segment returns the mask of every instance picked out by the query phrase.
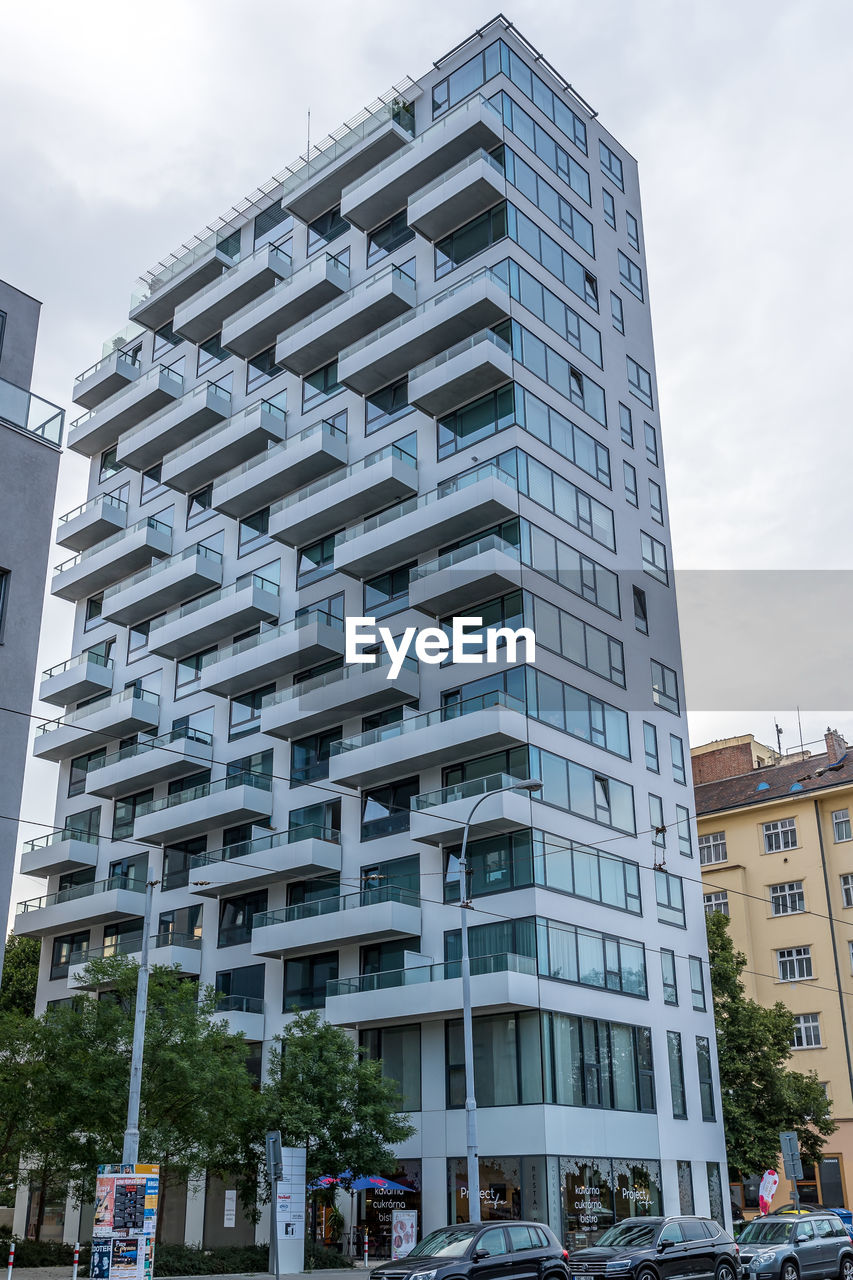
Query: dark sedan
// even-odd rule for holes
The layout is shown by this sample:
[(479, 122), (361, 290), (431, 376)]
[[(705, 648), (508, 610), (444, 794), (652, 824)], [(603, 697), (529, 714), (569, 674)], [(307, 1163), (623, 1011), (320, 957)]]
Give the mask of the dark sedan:
[(541, 1223), (511, 1222), (503, 1224), (458, 1224), (439, 1229), (426, 1236), (403, 1260), (383, 1264), (371, 1272), (371, 1280), (403, 1280), (406, 1276), (419, 1280), (569, 1280), (567, 1253), (549, 1227)]
[(573, 1280), (590, 1280), (593, 1276), (617, 1280), (739, 1280), (741, 1273), (738, 1248), (730, 1236), (712, 1219), (689, 1216), (636, 1218), (621, 1222), (606, 1231), (595, 1246), (573, 1252), (569, 1261)]

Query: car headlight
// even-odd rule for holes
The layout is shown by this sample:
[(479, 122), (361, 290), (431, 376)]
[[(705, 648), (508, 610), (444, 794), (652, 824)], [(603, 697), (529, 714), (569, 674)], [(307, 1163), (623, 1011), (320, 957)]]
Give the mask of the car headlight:
[(606, 1272), (617, 1272), (630, 1270), (631, 1265), (629, 1261), (625, 1260), (612, 1260), (607, 1262), (606, 1267)]
[(434, 1269), (430, 1270), (412, 1272), (407, 1280), (435, 1280), (435, 1278), (438, 1273), (438, 1269)]
[(777, 1255), (777, 1249), (765, 1249), (756, 1254), (753, 1261), (760, 1264), (769, 1262), (775, 1259)]

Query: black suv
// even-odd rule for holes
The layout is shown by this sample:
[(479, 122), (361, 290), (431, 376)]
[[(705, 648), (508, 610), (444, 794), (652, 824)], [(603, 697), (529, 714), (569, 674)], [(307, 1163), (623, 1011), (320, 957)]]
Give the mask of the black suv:
[(783, 1213), (764, 1216), (751, 1221), (740, 1235), (741, 1260), (749, 1280), (806, 1280), (810, 1277), (839, 1277), (843, 1280), (853, 1280), (853, 1244), (841, 1219), (830, 1211), (794, 1215)]
[(714, 1220), (690, 1216), (634, 1218), (620, 1222), (607, 1230), (594, 1247), (573, 1251), (569, 1260), (573, 1280), (585, 1280), (589, 1277), (604, 1277), (614, 1280), (739, 1280), (741, 1273), (737, 1244)]
[(503, 1224), (455, 1224), (432, 1232), (416, 1245), (406, 1257), (396, 1262), (385, 1263), (371, 1272), (371, 1280), (401, 1280), (405, 1277), (413, 1277), (417, 1280), (569, 1280), (567, 1262), (568, 1254), (548, 1226), (539, 1223), (513, 1221)]

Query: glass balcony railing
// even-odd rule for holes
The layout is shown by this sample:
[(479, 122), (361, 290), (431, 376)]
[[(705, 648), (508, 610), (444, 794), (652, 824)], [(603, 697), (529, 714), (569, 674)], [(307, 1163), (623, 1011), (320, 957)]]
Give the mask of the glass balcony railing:
[(518, 486), (514, 477), (493, 463), (486, 463), (462, 474), (450, 477), (433, 490), (406, 500), (343, 531), (336, 535), (335, 546), (346, 544), (356, 538), (379, 529), (392, 522), (416, 511), (430, 506), (450, 495), (488, 478), (495, 479), (514, 489)]
[(255, 914), (252, 921), (252, 930), (272, 925), (291, 922), (389, 902), (393, 902), (420, 907), (420, 898), (416, 891), (393, 885), (387, 885), (374, 888), (365, 888), (354, 893), (311, 900), (282, 909)]
[[(294, 699), (348, 680), (361, 677), (390, 665), (393, 657), (386, 651), (377, 654), (375, 663), (369, 665), (357, 663), (334, 670), (303, 681), (288, 688), (266, 695), (261, 703), (264, 708), (290, 702)], [(417, 673), (419, 669), (418, 662), (410, 656), (403, 658), (402, 667)]]
[[(327, 982), (327, 997), (347, 995), (430, 982), (456, 979), (461, 977), (461, 960), (360, 975), (355, 977), (334, 979)], [(510, 953), (470, 957), (471, 977), (504, 972), (515, 972), (536, 976), (536, 960), (531, 957)]]
[[(123, 362), (137, 369), (142, 366), (138, 356), (134, 357), (131, 353), (120, 351), (121, 344), (115, 347), (104, 343), (105, 350), (102, 358), (76, 376), (74, 382), (75, 387), (97, 372), (112, 361), (114, 357), (119, 356)], [(138, 326), (133, 326), (139, 328), (140, 333), (144, 331)]]
[(220, 794), (244, 785), (268, 793), (272, 788), (271, 776), (244, 771), (213, 782), (207, 782), (186, 788), (173, 794), (143, 802), (136, 807), (136, 818), (170, 809), (182, 804)]
[(149, 298), (172, 281), (184, 271), (213, 252), (219, 252), (233, 265), (240, 260), (239, 228), (230, 228), (229, 230), (221, 229), (197, 240), (194, 244), (162, 266), (156, 273), (151, 273), (148, 279), (140, 281), (131, 298), (131, 310)]
[[(486, 163), (495, 170), (497, 176), (505, 179), (505, 170), (498, 160), (483, 149), (479, 149), (470, 156), (456, 164), (427, 184), (417, 190), (413, 198), (420, 199), (428, 195), (433, 191), (443, 186), (456, 176), (475, 164)], [(499, 116), (500, 114), (495, 106), (486, 99), (481, 96), (481, 101)], [(424, 131), (420, 138), (428, 139), (433, 129), (440, 126), (437, 124)], [(451, 117), (460, 108), (456, 107), (443, 118), (441, 124)], [(470, 99), (466, 101), (463, 105), (467, 106)]]
[(266, 606), (270, 612), (277, 612), (279, 606), (273, 601), (278, 601), (280, 594), (279, 585), (268, 580), (256, 573), (248, 575), (227, 587), (207, 593), (157, 618), (151, 620), (150, 627), (151, 633), (171, 623), (189, 616), (208, 606), (230, 598), (239, 593), (251, 588), (260, 590), (269, 596), (269, 602)]
[(263, 997), (256, 997), (237, 995), (218, 994), (216, 1012), (225, 1013), (233, 1012), (263, 1014), (264, 1010)]
[(19, 904), (17, 911), (23, 914), (36, 910), (71, 901), (78, 900), (115, 890), (127, 890), (141, 894), (145, 893), (146, 885), (144, 880), (123, 875), (114, 875), (102, 880), (90, 882), (86, 884), (72, 886)]
[(307, 321), (301, 321), (293, 327), (293, 332), (303, 329), (308, 321), (312, 324), (329, 316), (346, 304), (361, 297), (375, 289), (387, 279), (392, 279), (415, 287), (415, 277), (398, 265), (390, 264), (382, 268), (339, 297), (335, 298), (310, 314)]
[(339, 469), (276, 501), (270, 508), (270, 517), (312, 497), (345, 479), (358, 474), (389, 458), (397, 458), (415, 470), (417, 469), (417, 458), (392, 444), (374, 452), (354, 463)]
[(182, 551), (160, 560), (115, 584), (104, 591), (104, 601), (111, 599), (127, 589), (149, 580), (157, 575), (178, 564), (196, 557), (209, 561), (213, 564), (222, 564), (223, 554), (202, 543), (196, 543), (186, 548)]
[[(228, 317), (227, 323), (229, 327), (240, 321), (262, 307), (269, 300), (275, 297), (286, 300), (291, 291), (298, 297), (299, 286), (306, 281), (310, 281), (317, 272), (317, 262), (324, 260), (318, 256), (294, 272), (277, 281), (258, 298), (245, 305)], [(332, 264), (349, 279), (349, 267), (333, 254), (327, 253), (324, 258), (328, 264)], [(313, 320), (313, 313), (309, 318)]]
[(185, 726), (170, 731), (162, 735), (131, 744), (105, 756), (103, 760), (87, 768), (87, 776), (115, 764), (144, 755), (158, 748), (168, 748), (178, 742), (190, 742), (205, 746), (212, 744), (212, 734)]
[[(134, 441), (146, 434), (156, 434), (158, 424), (167, 418), (174, 417), (177, 404), (191, 415), (197, 401), (207, 399), (208, 395), (214, 396), (220, 403), (221, 412), (225, 415), (230, 414), (231, 392), (217, 383), (207, 381), (189, 391), (176, 400), (166, 405), (137, 425), (123, 434), (121, 440), (122, 448), (127, 451)], [(163, 367), (171, 376), (172, 371)]]
[(152, 940), (155, 948), (171, 947), (173, 946), (196, 950), (201, 950), (202, 944), (202, 936), (197, 933), (174, 932), (166, 930), (154, 935)]
[(442, 788), (419, 794), (411, 798), (410, 807), (412, 811), (421, 811), (494, 792), (508, 790), (518, 785), (520, 779), (504, 773), (496, 773), (455, 785)]
[[(128, 387), (124, 387), (105, 400), (99, 405), (73, 420), (70, 425), (71, 429), (78, 429), (97, 416), (105, 416), (113, 408), (120, 405), (128, 391)], [(171, 367), (158, 364), (136, 379), (132, 385), (134, 389), (144, 388), (157, 381), (163, 373), (176, 384), (176, 390), (183, 390), (184, 376)], [(144, 423), (125, 434), (126, 439), (148, 425), (158, 414), (146, 419)], [(141, 390), (140, 395), (144, 394)]]
[(93, 651), (87, 651), (74, 656), (63, 662), (45, 670), (42, 674), (42, 679), (46, 680), (59, 675), (76, 667), (90, 663), (101, 666), (107, 669), (112, 669), (114, 665), (113, 660)]
[(99, 842), (99, 835), (66, 827), (43, 836), (26, 841), (22, 846), (25, 853), (41, 849), (47, 849), (57, 844), (72, 840), (86, 843), (96, 846)]
[[(252, 254), (238, 260), (233, 266), (226, 269), (212, 281), (196, 292), (181, 306), (187, 306), (190, 302), (194, 305), (207, 295), (234, 281), (238, 281), (249, 271), (246, 265), (268, 254), (275, 260), (283, 278), (292, 272), (292, 257), (282, 249), (281, 244), (268, 242), (256, 249)], [(293, 233), (289, 229), (287, 239)]]
[(126, 512), (128, 508), (128, 503), (112, 494), (104, 493), (97, 495), (58, 518), (57, 524), (60, 526), (73, 520), (82, 514), (96, 510), (100, 506), (112, 508), (118, 512)]
[(102, 343), (102, 357), (106, 357), (134, 342), (146, 332), (144, 327), (134, 322), (129, 322), (124, 328)]
[(498, 535), (492, 534), (415, 566), (410, 572), (410, 580), (415, 581), (423, 579), (443, 570), (463, 564), (472, 558), (492, 550), (497, 550), (516, 560), (520, 560), (520, 552), (518, 546), (512, 544)]
[(108, 708), (115, 707), (128, 702), (143, 704), (153, 710), (159, 707), (159, 695), (148, 690), (132, 687), (112, 696), (99, 698), (62, 716), (50, 721), (39, 724), (36, 729), (36, 734), (43, 734), (59, 728), (77, 723)]
[(72, 950), (69, 956), (69, 964), (73, 966), (84, 964), (92, 960), (130, 955), (141, 951), (143, 938), (142, 933), (134, 933), (119, 937), (98, 947), (88, 947)]
[[(242, 435), (241, 427), (248, 417), (258, 411), (257, 402), (210, 428), (203, 433), (184, 443), (165, 455), (163, 461), (164, 466), (194, 450), (199, 450), (206, 454), (215, 454), (218, 438), (228, 435)], [(286, 422), (286, 410), (281, 409), (270, 415), (278, 422)], [(261, 413), (268, 412), (266, 408), (269, 402), (261, 402)]]
[(35, 436), (51, 444), (61, 445), (65, 416), (65, 411), (54, 404), (15, 384), (0, 377), (0, 422)]
[(420, 376), (428, 373), (467, 351), (472, 350), (484, 343), (489, 343), (503, 353), (512, 356), (512, 349), (509, 343), (491, 330), (487, 329), (476, 334), (455, 344), (451, 347), (412, 369), (409, 375), (410, 383)]
[(192, 869), (241, 858), (314, 839), (336, 844), (340, 843), (340, 830), (318, 824), (303, 824), (293, 828), (251, 840), (239, 842), (192, 856), (190, 864)]
[(235, 642), (202, 658), (202, 671), (215, 664), (251, 651), (259, 646), (281, 637), (297, 633), (305, 627), (315, 623), (320, 623), (343, 632), (344, 628), (343, 619), (321, 610), (312, 610), (304, 615)]
[(396, 122), (409, 136), (414, 137), (415, 128), (414, 111), (411, 105), (397, 96), (390, 103), (379, 102), (365, 109), (322, 142), (307, 159), (302, 159), (302, 163), (297, 169), (294, 165), (293, 177), (299, 180), (293, 187), (310, 181), (356, 146), (390, 122)]
[[(55, 577), (72, 568), (129, 539), (140, 530), (149, 529), (165, 533), (171, 537), (172, 527), (152, 516), (144, 518), (128, 528), (122, 529), (56, 566), (54, 570)], [(112, 588), (113, 594), (116, 588)]]
[(500, 707), (525, 713), (525, 703), (499, 690), (495, 690), (458, 702), (453, 702), (437, 710), (413, 716), (352, 737), (344, 738), (331, 744), (331, 756), (338, 755), (386, 741), (493, 707)]

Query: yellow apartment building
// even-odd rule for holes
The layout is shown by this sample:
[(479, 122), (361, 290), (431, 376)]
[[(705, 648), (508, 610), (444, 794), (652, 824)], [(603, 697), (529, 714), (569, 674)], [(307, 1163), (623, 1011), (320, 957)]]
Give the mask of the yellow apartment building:
[[(748, 734), (692, 748), (701, 870), (706, 911), (721, 910), (730, 917), (732, 941), (749, 958), (743, 980), (747, 994), (765, 1005), (782, 1000), (797, 1018), (791, 1067), (817, 1073), (831, 1100), (837, 1125), (818, 1166), (805, 1166), (799, 1188), (801, 1202), (840, 1207), (853, 1205), (853, 836), (853, 750), (836, 730), (826, 730), (824, 751), (783, 756)], [(747, 1211), (758, 1207), (757, 1178), (732, 1185), (732, 1199)], [(773, 1203), (777, 1207), (792, 1200), (793, 1190), (779, 1164), (780, 1185)]]

